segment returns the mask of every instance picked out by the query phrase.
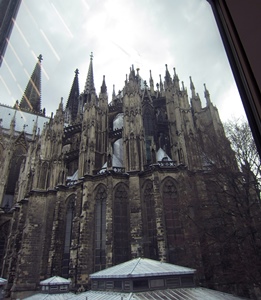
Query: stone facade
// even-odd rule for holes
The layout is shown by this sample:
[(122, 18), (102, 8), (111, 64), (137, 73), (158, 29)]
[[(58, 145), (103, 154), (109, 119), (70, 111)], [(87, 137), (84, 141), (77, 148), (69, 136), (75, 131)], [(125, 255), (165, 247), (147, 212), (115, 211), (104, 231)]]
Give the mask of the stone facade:
[[(15, 128), (16, 116), (14, 115), (9, 129), (1, 128), (0, 137), (1, 179), (0, 192), (3, 210), (0, 216), (1, 235), (5, 237), (1, 246), (1, 264), (2, 276), (8, 279), (8, 288), (14, 293), (36, 289), (40, 280), (57, 275), (71, 279), (75, 289), (88, 286), (89, 274), (136, 257), (146, 257), (197, 269), (197, 281), (202, 285), (228, 291), (235, 291), (242, 294), (251, 289), (246, 274), (235, 275), (236, 267), (244, 252), (238, 241), (233, 239), (231, 228), (238, 228), (240, 222), (236, 215), (227, 212), (238, 206), (235, 201), (243, 194), (243, 182), (237, 184), (239, 195), (229, 183), (229, 177), (241, 178), (216, 108), (211, 101), (209, 93), (205, 86), (206, 106), (202, 108), (202, 103), (190, 78), (191, 98), (184, 85), (180, 85), (175, 69), (173, 79), (166, 66), (165, 79), (155, 86), (150, 73), (149, 86), (132, 67), (122, 90), (117, 96), (114, 91), (110, 104), (104, 77), (99, 95), (97, 96), (93, 79), (93, 63), (91, 59), (84, 91), (79, 94), (78, 74), (76, 70), (68, 101), (64, 109), (61, 101), (55, 115), (48, 119), (41, 132), (37, 132), (38, 117), (29, 135), (24, 129), (18, 134)], [(255, 201), (251, 213), (254, 228), (260, 227), (260, 204)], [(11, 182), (9, 174), (17, 174), (18, 184)], [(40, 109), (38, 114), (43, 118), (39, 100), (33, 104)], [(256, 199), (253, 191), (250, 199)], [(41, 63), (39, 58), (37, 71)], [(10, 184), (9, 195), (7, 189)]]

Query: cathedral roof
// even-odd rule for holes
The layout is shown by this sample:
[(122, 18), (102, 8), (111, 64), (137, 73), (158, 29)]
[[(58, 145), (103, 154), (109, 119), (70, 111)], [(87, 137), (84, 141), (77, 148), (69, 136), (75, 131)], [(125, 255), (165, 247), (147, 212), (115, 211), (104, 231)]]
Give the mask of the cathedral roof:
[(109, 268), (92, 274), (90, 275), (91, 279), (106, 278), (127, 278), (134, 277), (155, 276), (169, 275), (186, 274), (193, 274), (196, 270), (189, 268), (171, 264), (157, 261), (146, 258), (138, 258), (131, 260)]
[(10, 128), (10, 124), (15, 114), (15, 131), (18, 132), (22, 132), (23, 130), (28, 134), (33, 134), (33, 130), (34, 128), (35, 122), (37, 122), (37, 126), (40, 130), (40, 132), (41, 132), (45, 123), (49, 122), (49, 118), (44, 116), (38, 115), (28, 112), (21, 111), (7, 106), (1, 105), (0, 106), (0, 115), (2, 120), (1, 124), (2, 128), (7, 130)]
[(25, 109), (36, 113), (41, 113), (41, 65), (42, 55), (39, 55), (38, 60), (36, 64), (33, 72), (28, 83), (20, 103), (19, 106), (21, 109)]

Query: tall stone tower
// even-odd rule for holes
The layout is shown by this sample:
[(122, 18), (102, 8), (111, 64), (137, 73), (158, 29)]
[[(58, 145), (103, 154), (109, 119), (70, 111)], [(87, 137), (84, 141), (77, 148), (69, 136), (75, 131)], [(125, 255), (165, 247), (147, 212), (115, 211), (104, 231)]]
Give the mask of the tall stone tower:
[[(132, 66), (126, 78), (124, 88), (116, 95), (114, 88), (111, 102), (109, 102), (104, 75), (98, 96), (94, 84), (93, 56), (91, 56), (84, 92), (79, 92), (78, 70), (76, 70), (68, 100), (64, 109), (62, 99), (57, 110), (38, 133), (36, 129), (43, 116), (35, 93), (31, 93), (29, 104), (39, 111), (30, 134), (16, 132), (14, 115), (8, 130), (2, 128), (0, 133), (1, 157), (9, 157), (12, 146), (8, 144), (7, 136), (16, 141), (23, 140), (24, 146), (23, 158), (17, 166), (21, 170), (11, 205), (0, 216), (1, 226), (9, 215), (9, 227), (1, 227), (9, 232), (2, 249), (2, 276), (8, 278), (8, 287), (14, 293), (36, 289), (38, 282), (48, 276), (57, 275), (72, 279), (73, 287), (88, 286), (89, 273), (141, 256), (194, 268), (198, 270), (197, 279), (202, 285), (230, 291), (236, 288), (240, 292), (250, 288), (249, 271), (249, 257), (255, 255), (252, 248), (239, 243), (242, 236), (249, 242), (251, 235), (244, 235), (247, 226), (251, 223), (255, 240), (260, 242), (260, 203), (257, 204), (254, 189), (250, 194), (251, 208), (247, 211), (249, 219), (245, 218), (246, 214), (238, 214), (239, 200), (245, 201), (243, 176), (238, 170), (234, 155), (226, 138), (217, 108), (212, 103), (209, 93), (205, 85), (206, 107), (202, 103), (190, 77), (191, 97), (179, 79), (175, 69), (172, 76), (166, 64), (165, 76), (155, 87), (151, 71), (148, 84)], [(3, 194), (10, 182), (4, 182), (13, 167), (9, 159), (1, 165)], [(20, 110), (30, 109), (25, 107), (23, 99), (19, 106)], [(39, 80), (41, 69), (37, 69), (34, 73)], [(240, 271), (238, 261), (244, 257)]]

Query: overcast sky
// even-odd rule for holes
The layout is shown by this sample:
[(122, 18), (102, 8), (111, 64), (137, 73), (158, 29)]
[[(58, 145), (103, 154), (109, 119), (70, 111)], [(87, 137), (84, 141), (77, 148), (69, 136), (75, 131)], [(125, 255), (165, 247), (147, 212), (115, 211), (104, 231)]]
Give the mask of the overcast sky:
[(29, 0), (23, 0), (21, 5), (0, 72), (0, 103), (4, 104), (13, 105), (16, 100), (21, 100), (23, 92), (36, 63), (38, 54), (43, 54), (42, 68), (42, 108), (45, 107), (48, 115), (55, 112), (62, 96), (66, 105), (74, 76), (75, 69), (79, 68), (80, 91), (83, 91), (89, 64), (90, 53), (93, 52), (94, 77), (96, 90), (99, 94), (103, 76), (105, 75), (110, 101), (113, 83), (117, 91), (123, 88), (125, 77), (133, 63), (135, 68), (140, 68), (140, 74), (143, 79), (149, 81), (149, 70), (151, 70), (155, 86), (159, 79), (159, 73), (164, 77), (166, 63), (172, 75), (174, 66), (181, 81), (184, 81), (190, 96), (189, 81), (189, 76), (192, 76), (195, 87), (201, 98), (203, 106), (205, 106), (203, 84), (206, 83), (213, 103), (218, 107), (222, 121), (244, 114), (241, 102), (218, 31), (209, 3), (205, 0), (73, 0), (47, 0), (43, 1)]

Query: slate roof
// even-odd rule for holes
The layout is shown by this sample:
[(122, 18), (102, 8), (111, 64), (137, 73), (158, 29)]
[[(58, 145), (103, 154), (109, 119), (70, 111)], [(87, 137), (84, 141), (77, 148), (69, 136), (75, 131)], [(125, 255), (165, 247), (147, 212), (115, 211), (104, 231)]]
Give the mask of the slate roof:
[(106, 278), (127, 278), (134, 277), (155, 276), (185, 274), (193, 274), (196, 270), (180, 266), (162, 262), (157, 261), (145, 258), (138, 258), (131, 260), (115, 266), (109, 268), (92, 274), (90, 276), (91, 279)]
[(46, 279), (40, 282), (40, 285), (62, 285), (67, 284), (67, 285), (71, 283), (72, 282), (68, 279), (63, 278), (58, 276), (53, 276), (53, 277)]

